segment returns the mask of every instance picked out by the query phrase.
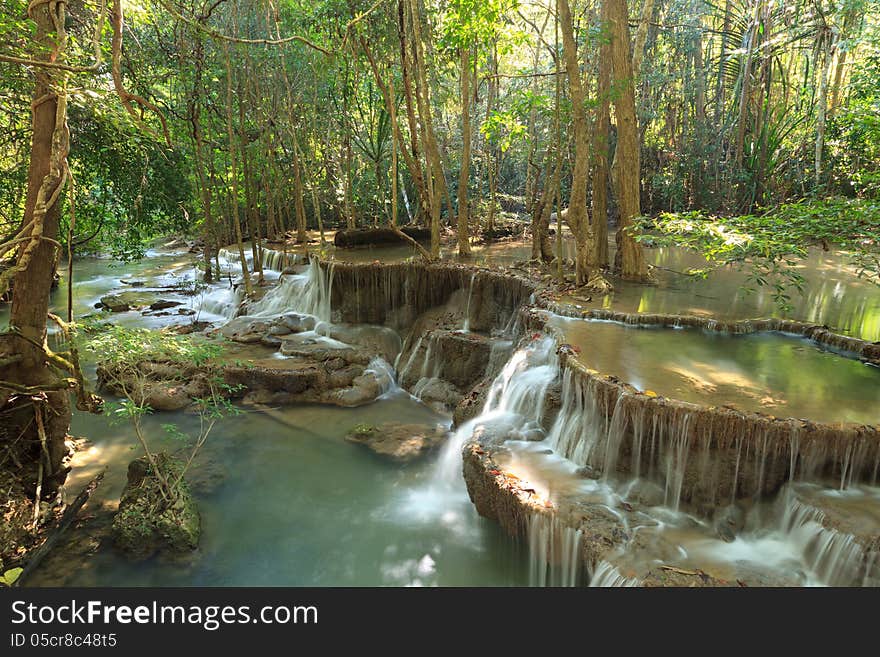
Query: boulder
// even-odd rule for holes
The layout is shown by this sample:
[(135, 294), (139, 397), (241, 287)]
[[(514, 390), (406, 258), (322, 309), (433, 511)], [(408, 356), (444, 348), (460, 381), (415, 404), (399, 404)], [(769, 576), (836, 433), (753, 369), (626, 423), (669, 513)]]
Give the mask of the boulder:
[[(120, 499), (119, 508), (112, 522), (112, 534), (115, 545), (134, 561), (146, 559), (161, 551), (186, 552), (197, 548), (200, 536), (200, 517), (186, 481), (182, 478), (175, 489), (174, 501), (164, 500), (158, 476), (146, 456), (131, 462), (128, 469), (128, 480)], [(183, 469), (181, 462), (164, 453), (159, 453), (155, 455), (156, 464), (167, 480), (177, 481)]]
[(134, 309), (144, 308), (155, 302), (155, 295), (149, 292), (133, 291), (125, 291), (123, 292), (109, 294), (102, 296), (96, 307), (103, 308), (113, 312), (125, 312)]
[(353, 428), (346, 436), (346, 440), (366, 446), (377, 454), (388, 457), (396, 461), (403, 462), (410, 461), (422, 455), (442, 442), (446, 435), (442, 427), (418, 424), (405, 424), (393, 422), (387, 422), (377, 426), (359, 425)]
[(173, 411), (183, 409), (190, 405), (192, 400), (187, 391), (186, 386), (181, 383), (172, 383), (159, 382), (147, 384), (148, 389), (145, 401), (147, 406), (154, 410), (161, 411)]

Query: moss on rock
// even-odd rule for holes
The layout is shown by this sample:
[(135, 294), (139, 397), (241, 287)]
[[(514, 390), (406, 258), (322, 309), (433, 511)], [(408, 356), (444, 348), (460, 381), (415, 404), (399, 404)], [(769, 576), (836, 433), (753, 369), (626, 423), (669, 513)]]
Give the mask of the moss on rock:
[[(182, 477), (176, 488), (176, 499), (169, 504), (163, 497), (158, 477), (148, 459), (144, 456), (131, 462), (128, 469), (128, 480), (120, 500), (119, 510), (113, 520), (112, 531), (115, 545), (133, 559), (138, 560), (146, 559), (161, 551), (182, 552), (197, 549), (200, 535), (200, 517), (186, 481)], [(183, 467), (181, 462), (163, 452), (155, 455), (157, 466), (170, 482), (178, 481)]]

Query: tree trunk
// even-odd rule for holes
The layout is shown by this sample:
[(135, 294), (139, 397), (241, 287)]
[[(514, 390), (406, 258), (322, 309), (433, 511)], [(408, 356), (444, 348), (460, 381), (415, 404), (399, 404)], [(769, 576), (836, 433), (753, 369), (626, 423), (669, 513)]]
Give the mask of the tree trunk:
[[(495, 222), (497, 187), (496, 173), (498, 166), (498, 150), (487, 136), (484, 141), (486, 172), (489, 192), (487, 226), (488, 230), (493, 231)], [(490, 71), (490, 77), (488, 82), (486, 116), (488, 121), (492, 114), (498, 93), (498, 66), (497, 45), (493, 44)], [(479, 83), (475, 79), (475, 84)]]
[(470, 48), (461, 47), (460, 73), (461, 77), (460, 91), (461, 95), (461, 118), (462, 140), (463, 141), (460, 172), (458, 186), (458, 201), (457, 232), (459, 255), (464, 256), (470, 255), (470, 238), (468, 222), (469, 217), (468, 198), (468, 187), (471, 153), (470, 100), (470, 81), (471, 75)]
[(644, 0), (640, 19), (634, 40), (632, 62), (633, 75), (637, 78), (641, 75), (641, 65), (645, 52), (645, 48), (647, 40), (648, 30), (653, 13), (655, 0)]
[(430, 225), (432, 236), (430, 253), (433, 259), (440, 258), (440, 214), (442, 199), (448, 195), (444, 173), (434, 133), (424, 51), (422, 43), (421, 19), (417, 0), (408, 0), (410, 26), (412, 30), (416, 80), (416, 93), (421, 121), (427, 174), (430, 179), (431, 199), (431, 220)]
[(226, 97), (226, 117), (230, 164), (231, 192), (231, 206), (233, 227), (245, 286), (246, 294), (250, 297), (253, 291), (250, 274), (248, 269), (244, 251), (239, 210), (239, 197), (235, 133), (232, 118), (233, 97), (232, 86), (232, 69), (228, 43), (224, 42), (224, 50), (227, 82)]
[(630, 55), (626, 0), (604, 0), (607, 4), (607, 15), (611, 31), (611, 48), (615, 114), (617, 118), (618, 138), (615, 159), (618, 165), (617, 173), (618, 203), (620, 210), (620, 219), (616, 237), (617, 243), (616, 268), (624, 280), (643, 281), (647, 279), (647, 268), (641, 248), (629, 231), (634, 219), (640, 215), (640, 167), (639, 136), (636, 118), (632, 65)]
[[(46, 337), (49, 300), (55, 270), (56, 250), (55, 240), (58, 235), (62, 192), (65, 182), (69, 141), (66, 120), (65, 75), (57, 69), (34, 67), (35, 84), (32, 108), (32, 134), (26, 202), (22, 224), (24, 238), (28, 238), (19, 248), (12, 281), (12, 304), (9, 323), (18, 333), (4, 333), (0, 345), (0, 379), (4, 383), (39, 388), (57, 387), (59, 376), (49, 362), (43, 347)], [(34, 394), (16, 394), (13, 389), (4, 385), (0, 389), (0, 409), (2, 413), (0, 443), (17, 454), (24, 470), (19, 473), (22, 481), (42, 490), (44, 495), (53, 493), (64, 482), (68, 468), (63, 463), (68, 452), (65, 442), (71, 416), (68, 387)], [(34, 59), (45, 61), (63, 61), (66, 43), (65, 24), (65, 4), (33, 3), (29, 13), (37, 27), (33, 41), (36, 51)]]
[(827, 120), (828, 96), (828, 87), (831, 62), (832, 38), (830, 34), (825, 34), (823, 38), (823, 46), (821, 52), (823, 59), (823, 64), (820, 75), (817, 103), (816, 135), (814, 153), (814, 181), (815, 191), (818, 192), (822, 183), (822, 160)]
[(589, 153), (589, 131), (585, 103), (585, 92), (581, 77), (570, 8), (567, 0), (558, 0), (560, 25), (563, 39), (563, 54), (570, 87), (572, 120), (575, 146), (572, 185), (567, 215), (567, 221), (575, 237), (576, 251), (576, 281), (578, 285), (585, 285), (590, 278), (589, 263), (592, 237), (588, 221), (586, 200), (590, 160)]
[(297, 140), (294, 138), (293, 157), (294, 191), (294, 199), (297, 228), (297, 233), (296, 242), (300, 244), (307, 244), (307, 230), (303, 199), (304, 194), (303, 189), (301, 168), (300, 161), (300, 151)]
[(600, 47), (597, 91), (598, 95), (597, 114), (594, 128), (592, 153), (593, 161), (592, 186), (592, 222), (594, 238), (593, 249), (591, 256), (591, 267), (598, 269), (608, 266), (608, 205), (607, 192), (609, 172), (610, 107), (611, 87), (611, 72), (612, 66), (610, 44), (606, 40)]

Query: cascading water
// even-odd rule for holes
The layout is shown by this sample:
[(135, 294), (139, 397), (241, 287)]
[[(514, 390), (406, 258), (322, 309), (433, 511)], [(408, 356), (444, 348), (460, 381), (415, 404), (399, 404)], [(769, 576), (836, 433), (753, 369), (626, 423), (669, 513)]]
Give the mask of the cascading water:
[(537, 586), (574, 587), (579, 584), (580, 555), (582, 532), (573, 528), (565, 526), (557, 517), (535, 512), (529, 516), (527, 528), (530, 558), (530, 585)]
[(373, 375), (379, 385), (381, 395), (387, 395), (399, 391), (400, 389), (397, 383), (394, 370), (390, 364), (380, 357), (374, 357), (365, 369), (365, 374), (369, 373)]
[(213, 316), (228, 320), (234, 317), (244, 297), (244, 290), (242, 286), (234, 288), (229, 286), (216, 287), (205, 292), (198, 303), (197, 313), (199, 319), (209, 319)]
[(872, 577), (873, 563), (868, 558), (863, 547), (853, 535), (835, 530), (824, 526), (825, 514), (819, 509), (801, 501), (797, 496), (795, 487), (789, 483), (780, 496), (778, 503), (782, 508), (782, 515), (780, 529), (802, 554), (807, 567), (817, 581), (832, 586), (844, 586), (863, 585)]
[(332, 271), (329, 275), (322, 269), (318, 260), (313, 258), (304, 274), (283, 276), (279, 285), (271, 290), (259, 301), (251, 305), (248, 311), (249, 316), (262, 317), (274, 316), (284, 312), (295, 312), (313, 316), (320, 321), (329, 322), (331, 314), (330, 298), (332, 289)]
[(548, 387), (556, 378), (558, 373), (558, 364), (555, 340), (546, 336), (540, 336), (514, 352), (500, 373), (493, 381), (483, 411), (476, 417), (460, 426), (443, 448), (436, 473), (436, 481), (451, 485), (460, 481), (461, 450), (479, 425), (489, 428), (510, 428), (539, 427), (543, 415), (545, 395)]
[(601, 561), (596, 567), (590, 579), (590, 587), (638, 587), (640, 584), (639, 579), (627, 577), (620, 573), (617, 567), (607, 561)]
[(399, 353), (395, 363), (395, 369), (398, 373), (398, 380), (403, 381), (411, 370), (414, 361), (421, 347), (423, 339), (423, 336), (419, 336), (405, 363), (400, 368), (400, 361), (406, 351), (406, 343)]
[(470, 311), (471, 301), (473, 294), (474, 285), (476, 277), (476, 271), (471, 276), (463, 323), (462, 331), (466, 333), (470, 332)]

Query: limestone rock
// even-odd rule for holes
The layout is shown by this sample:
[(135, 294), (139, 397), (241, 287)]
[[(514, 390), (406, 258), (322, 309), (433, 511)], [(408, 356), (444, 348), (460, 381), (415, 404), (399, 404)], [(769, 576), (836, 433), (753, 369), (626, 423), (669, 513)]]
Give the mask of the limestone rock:
[(102, 296), (97, 306), (108, 310), (112, 312), (124, 312), (138, 308), (143, 308), (149, 306), (156, 301), (154, 294), (148, 292), (136, 291), (126, 291), (118, 293), (109, 294)]
[(346, 436), (346, 440), (366, 446), (376, 453), (394, 460), (403, 462), (412, 460), (422, 455), (428, 450), (438, 445), (445, 438), (445, 433), (440, 426), (432, 427), (428, 425), (412, 424), (404, 424), (393, 422), (389, 422), (376, 426), (366, 426), (360, 425), (351, 430)]
[[(163, 499), (158, 479), (148, 459), (144, 456), (130, 463), (128, 470), (128, 480), (120, 499), (119, 509), (113, 520), (112, 533), (116, 546), (134, 560), (143, 560), (161, 551), (184, 552), (196, 549), (200, 538), (200, 517), (187, 483), (182, 479), (176, 490), (176, 498), (171, 504)], [(165, 453), (155, 454), (158, 467), (168, 480), (175, 481), (182, 471), (182, 464)]]

